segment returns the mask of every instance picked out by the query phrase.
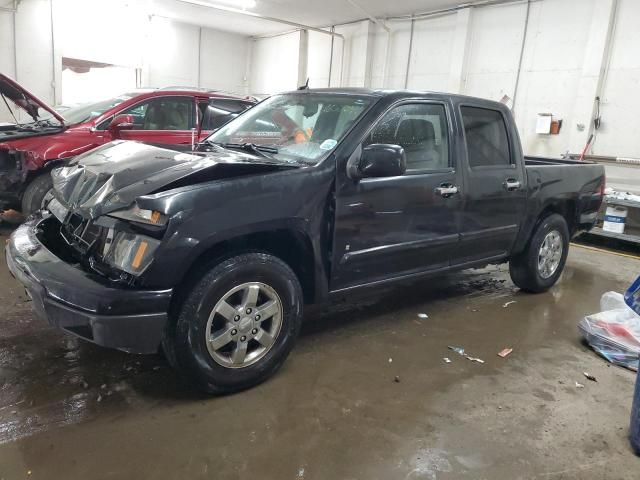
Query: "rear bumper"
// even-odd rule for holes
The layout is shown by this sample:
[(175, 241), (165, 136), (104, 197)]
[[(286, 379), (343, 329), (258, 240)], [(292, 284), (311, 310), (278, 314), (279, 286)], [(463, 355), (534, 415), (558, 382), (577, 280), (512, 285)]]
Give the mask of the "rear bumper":
[(36, 217), (19, 227), (11, 236), (6, 246), (6, 260), (11, 273), (23, 284), (32, 300), (35, 313), (52, 325), (97, 344), (134, 353), (154, 353), (158, 350), (165, 327), (172, 290), (138, 290), (113, 287), (97, 276), (89, 273), (58, 258), (45, 247), (36, 236), (36, 230), (41, 218)]

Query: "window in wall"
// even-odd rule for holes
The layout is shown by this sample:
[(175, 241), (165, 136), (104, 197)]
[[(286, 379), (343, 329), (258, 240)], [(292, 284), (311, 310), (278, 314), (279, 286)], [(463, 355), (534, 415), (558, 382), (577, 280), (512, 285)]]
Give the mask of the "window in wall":
[(406, 152), (408, 170), (435, 170), (444, 169), (449, 167), (448, 129), (445, 109), (444, 105), (421, 103), (402, 105), (394, 108), (387, 113), (374, 128), (365, 142), (365, 146), (371, 144), (393, 144), (402, 146)]
[(493, 166), (507, 166), (511, 164), (510, 152), (507, 131), (503, 116), (499, 111), (474, 107), (461, 107), (469, 163), (470, 167)]

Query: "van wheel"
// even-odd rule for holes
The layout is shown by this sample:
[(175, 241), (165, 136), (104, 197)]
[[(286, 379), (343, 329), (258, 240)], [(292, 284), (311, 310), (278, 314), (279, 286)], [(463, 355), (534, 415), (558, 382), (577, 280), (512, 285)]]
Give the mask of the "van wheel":
[(170, 362), (201, 389), (208, 393), (223, 394), (239, 391), (261, 383), (277, 371), (290, 353), (300, 329), (302, 316), (302, 290), (296, 275), (287, 264), (275, 257), (264, 253), (250, 253), (231, 258), (219, 264), (206, 273), (187, 296), (179, 310), (174, 328), (168, 328), (165, 349), (169, 352)]
[(53, 184), (50, 172), (46, 172), (37, 176), (28, 184), (23, 193), (21, 205), (23, 215), (29, 215), (46, 206), (44, 203), (47, 198), (51, 197), (50, 193), (53, 188)]
[(537, 227), (525, 251), (510, 260), (510, 274), (513, 282), (522, 290), (533, 293), (539, 293), (547, 290), (556, 283), (562, 272), (567, 258), (569, 245), (569, 233), (567, 223), (561, 215), (553, 214), (544, 218)]

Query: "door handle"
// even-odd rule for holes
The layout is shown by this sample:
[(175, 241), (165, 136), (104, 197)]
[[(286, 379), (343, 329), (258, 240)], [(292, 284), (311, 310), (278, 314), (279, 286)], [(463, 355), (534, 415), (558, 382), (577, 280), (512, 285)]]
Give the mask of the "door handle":
[(508, 191), (514, 191), (520, 189), (521, 186), (521, 182), (517, 179), (509, 178), (510, 179), (506, 179), (502, 186)]
[(436, 188), (435, 189), (435, 193), (443, 197), (444, 198), (448, 198), (454, 195), (459, 193), (458, 187), (454, 185), (450, 184), (442, 184)]

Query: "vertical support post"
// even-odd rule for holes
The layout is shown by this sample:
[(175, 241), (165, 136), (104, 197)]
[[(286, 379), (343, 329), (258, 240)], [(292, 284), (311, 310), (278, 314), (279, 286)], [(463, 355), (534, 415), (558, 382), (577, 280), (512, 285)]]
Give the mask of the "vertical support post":
[(451, 93), (463, 93), (464, 87), (466, 80), (466, 66), (469, 48), (471, 20), (471, 8), (460, 9), (456, 14), (456, 24), (449, 75), (448, 88)]
[[(335, 40), (335, 35), (331, 35), (331, 43), (329, 61), (328, 83), (327, 87), (330, 88), (331, 86), (331, 80), (333, 65), (334, 46)], [(335, 31), (335, 26), (331, 26), (331, 33), (333, 34)]]
[(298, 70), (297, 86), (305, 85), (308, 77), (308, 49), (309, 39), (308, 30), (300, 30), (299, 33), (300, 36), (299, 41)]
[(198, 36), (198, 45), (197, 68), (197, 87), (201, 87), (201, 66), (202, 44), (202, 27), (199, 27)]
[(410, 34), (408, 52), (406, 70), (405, 75), (404, 88), (407, 89), (408, 87), (410, 71), (411, 60), (413, 47), (414, 36), (415, 24), (415, 20), (412, 16), (410, 27)]
[(372, 70), (374, 50), (375, 32), (375, 24), (371, 20), (367, 20), (367, 32), (365, 54), (365, 67), (364, 76), (363, 87), (370, 88), (372, 84)]

